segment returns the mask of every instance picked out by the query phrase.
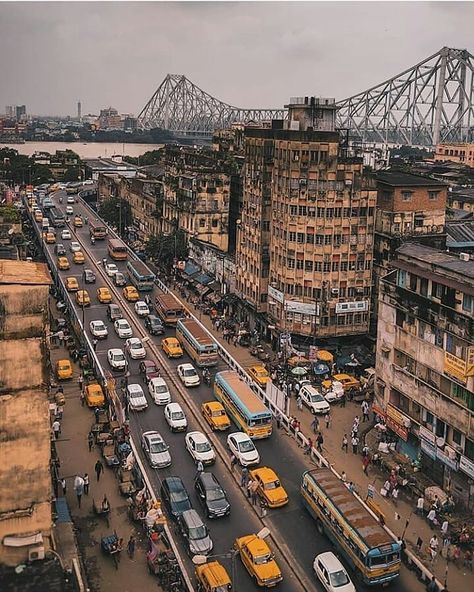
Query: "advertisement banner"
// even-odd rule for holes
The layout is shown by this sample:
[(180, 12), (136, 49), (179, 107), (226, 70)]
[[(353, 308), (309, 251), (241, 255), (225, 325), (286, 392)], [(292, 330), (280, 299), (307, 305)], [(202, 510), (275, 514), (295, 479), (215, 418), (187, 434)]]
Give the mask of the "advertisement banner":
[(284, 297), (283, 292), (280, 291), (276, 289), (271, 286), (268, 286), (268, 296), (281, 303), (283, 303), (284, 299)]
[(458, 470), (458, 465), (457, 461), (453, 459), (448, 455), (446, 451), (442, 450), (438, 447), (436, 450), (436, 457), (442, 462), (453, 470), (456, 471)]
[(405, 441), (409, 440), (408, 439), (408, 430), (403, 426), (402, 426), (396, 422), (391, 418), (387, 416), (386, 421), (386, 423), (387, 427), (395, 433)]
[(466, 384), (466, 362), (460, 358), (448, 352), (445, 352), (444, 373), (449, 375)]
[(474, 376), (474, 346), (472, 346), (467, 348), (467, 353), (466, 372), (466, 376)]
[(459, 465), (459, 469), (469, 476), (472, 479), (474, 479), (474, 464), (471, 460), (464, 456), (461, 456), (460, 459)]
[(423, 440), (421, 440), (421, 450), (428, 456), (434, 460), (436, 460), (436, 447)]
[(419, 434), (420, 438), (428, 442), (432, 445), (434, 446), (436, 443), (436, 438), (435, 434), (426, 428), (422, 426), (420, 426), (419, 430)]

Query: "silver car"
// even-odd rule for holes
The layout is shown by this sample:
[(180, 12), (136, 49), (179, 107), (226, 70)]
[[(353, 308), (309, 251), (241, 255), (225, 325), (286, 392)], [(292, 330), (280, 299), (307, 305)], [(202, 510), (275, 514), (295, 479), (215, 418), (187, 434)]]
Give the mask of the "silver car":
[(152, 468), (163, 468), (171, 466), (171, 456), (169, 450), (169, 448), (159, 432), (153, 431), (147, 431), (142, 434), (142, 439), (141, 441), (144, 452)]

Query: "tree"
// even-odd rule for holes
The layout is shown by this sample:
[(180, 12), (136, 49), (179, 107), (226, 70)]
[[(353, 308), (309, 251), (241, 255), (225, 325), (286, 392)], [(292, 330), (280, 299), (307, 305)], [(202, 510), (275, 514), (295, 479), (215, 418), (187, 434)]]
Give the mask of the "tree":
[(157, 262), (159, 266), (169, 272), (172, 268), (175, 260), (183, 260), (187, 259), (189, 250), (187, 237), (185, 232), (181, 229), (177, 229), (170, 234), (161, 233), (150, 238), (147, 243), (146, 248), (146, 252), (148, 256)]
[(132, 225), (133, 221), (130, 203), (125, 200), (114, 197), (112, 197), (101, 202), (100, 202), (98, 210), (100, 216), (110, 224), (118, 229), (118, 234), (122, 235), (125, 228)]
[(79, 167), (68, 167), (64, 174), (63, 178), (65, 182), (72, 182), (80, 180), (81, 176), (80, 170)]

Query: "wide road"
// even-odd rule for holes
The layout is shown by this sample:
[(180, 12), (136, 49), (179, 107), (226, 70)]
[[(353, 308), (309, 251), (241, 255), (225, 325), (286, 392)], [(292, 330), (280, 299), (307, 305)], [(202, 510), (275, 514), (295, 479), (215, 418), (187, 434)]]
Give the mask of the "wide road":
[[(277, 544), (270, 542), (275, 548), (277, 560), (285, 578), (278, 588), (289, 592), (305, 590), (324, 590), (312, 573), (312, 563), (316, 554), (332, 549), (329, 541), (317, 532), (315, 524), (301, 505), (299, 491), (301, 476), (307, 466), (306, 459), (283, 432), (275, 431), (271, 438), (257, 442), (262, 464), (275, 469), (288, 493), (290, 501), (286, 507), (269, 511), (267, 517), (262, 520), (253, 509), (229, 469), (229, 455), (226, 446), (226, 434), (215, 434), (205, 427), (199, 409), (202, 402), (213, 399), (211, 389), (204, 385), (194, 389), (187, 389), (177, 381), (175, 367), (187, 359), (170, 361), (164, 356), (159, 345), (162, 337), (149, 337), (146, 341), (147, 358), (155, 361), (168, 384), (173, 400), (181, 404), (187, 416), (189, 430), (200, 430), (206, 433), (216, 449), (218, 456), (215, 466), (207, 469), (215, 474), (227, 492), (232, 508), (230, 517), (207, 522), (214, 545), (214, 554), (226, 554), (231, 548), (236, 537), (255, 532), (267, 525)], [(71, 263), (71, 270), (59, 272), (63, 279), (70, 276), (76, 277), (81, 289), (86, 289), (91, 297), (91, 306), (83, 309), (86, 331), (91, 320), (102, 320), (108, 326), (109, 334), (106, 340), (98, 341), (97, 352), (103, 369), (110, 372), (106, 356), (107, 350), (113, 347), (124, 348), (124, 340), (119, 339), (106, 317), (106, 305), (98, 302), (96, 294), (97, 287), (108, 286), (113, 293), (113, 302), (120, 305), (125, 318), (130, 322), (135, 337), (147, 337), (143, 321), (135, 314), (133, 305), (123, 299), (121, 292), (103, 272), (101, 261), (107, 257), (107, 241), (90, 242), (88, 226), (75, 230), (70, 223), (72, 239), (81, 243), (86, 260), (85, 266), (73, 264), (69, 248), (70, 241), (61, 241), (59, 229), (57, 243), (63, 242)], [(158, 496), (162, 478), (176, 474), (182, 478), (190, 494), (195, 508), (203, 515), (193, 487), (195, 465), (184, 445), (184, 434), (170, 434), (163, 415), (163, 407), (157, 406), (148, 398), (149, 405), (146, 411), (130, 414), (130, 425), (135, 443), (139, 446), (141, 434), (148, 430), (159, 430), (169, 444), (173, 462), (170, 468), (162, 470), (151, 469), (142, 457), (149, 478)], [(236, 590), (258, 590), (238, 559), (236, 565)], [(390, 588), (395, 591), (422, 589), (420, 585), (409, 571), (402, 569), (402, 577)], [(130, 383), (140, 383), (148, 396), (145, 384), (138, 371), (139, 361), (129, 360)], [(97, 277), (96, 284), (84, 284), (82, 273), (84, 266), (93, 269)], [(55, 206), (65, 212), (66, 204), (65, 191), (54, 195)], [(72, 206), (75, 213), (90, 217), (90, 210), (80, 201)], [(122, 273), (126, 274), (126, 262), (115, 262)], [(54, 245), (45, 245), (54, 259)], [(215, 371), (226, 368), (222, 360)], [(230, 571), (229, 559), (221, 559)], [(192, 574), (192, 563), (186, 559), (187, 566)], [(166, 335), (174, 335), (173, 331), (168, 329)], [(80, 319), (83, 311), (77, 306)], [(63, 204), (57, 199), (63, 195)], [(358, 590), (365, 589), (358, 584)]]

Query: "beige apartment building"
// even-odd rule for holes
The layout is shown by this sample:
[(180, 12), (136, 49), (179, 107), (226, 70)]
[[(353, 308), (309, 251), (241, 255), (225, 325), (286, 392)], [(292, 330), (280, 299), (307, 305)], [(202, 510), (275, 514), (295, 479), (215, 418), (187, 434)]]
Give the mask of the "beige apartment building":
[(407, 243), (398, 248), (397, 259), (391, 263), (395, 269), (380, 281), (379, 300), (376, 396), (386, 418), (388, 428), (397, 438), (400, 451), (414, 459), (420, 458), (424, 470), (436, 482), (472, 508), (474, 504), (474, 289), (474, 261), (464, 254), (454, 255), (416, 243)]
[(307, 97), (290, 100), (288, 121), (273, 121), (271, 128), (246, 128), (245, 133), (245, 162), (243, 176), (243, 203), (237, 235), (236, 263), (237, 267), (237, 292), (255, 314), (259, 326), (276, 334), (287, 332), (305, 338), (324, 338), (368, 333), (371, 290), (374, 220), (377, 193), (374, 179), (364, 176), (362, 158), (345, 158), (340, 149), (340, 135), (335, 130), (335, 100)]
[(445, 143), (436, 145), (435, 157), (435, 161), (440, 162), (449, 161), (465, 165), (470, 167), (474, 167), (474, 143)]

